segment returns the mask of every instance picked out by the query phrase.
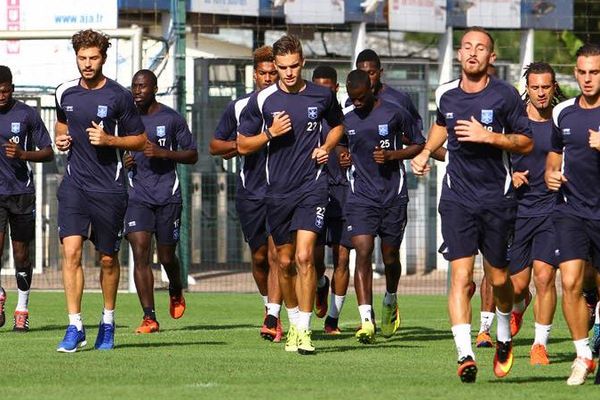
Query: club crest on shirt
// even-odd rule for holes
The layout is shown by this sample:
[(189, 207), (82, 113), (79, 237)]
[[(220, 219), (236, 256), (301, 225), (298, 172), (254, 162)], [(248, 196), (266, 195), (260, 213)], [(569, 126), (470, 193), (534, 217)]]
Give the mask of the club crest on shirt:
[(389, 132), (388, 129), (388, 125), (386, 124), (381, 124), (383, 125), (378, 125), (378, 132), (380, 136), (387, 136)]
[(571, 133), (571, 132), (570, 128), (566, 128), (562, 129), (562, 134), (565, 135), (570, 135)]
[(156, 129), (156, 133), (157, 137), (164, 137), (166, 135), (166, 131), (165, 126), (157, 126)]
[(103, 118), (107, 117), (108, 109), (108, 107), (104, 105), (98, 105), (97, 112), (97, 116), (101, 118)]
[(318, 108), (316, 107), (308, 107), (308, 118), (312, 120), (316, 120), (318, 117)]
[(484, 124), (491, 124), (493, 121), (494, 116), (493, 115), (493, 110), (489, 110), (483, 109), (481, 111), (481, 123)]
[(11, 133), (17, 134), (21, 132), (20, 122), (12, 122), (11, 125)]

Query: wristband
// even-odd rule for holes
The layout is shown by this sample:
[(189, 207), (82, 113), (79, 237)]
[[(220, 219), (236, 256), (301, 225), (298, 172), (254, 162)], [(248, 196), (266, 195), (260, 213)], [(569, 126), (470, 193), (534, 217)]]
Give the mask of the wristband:
[(267, 127), (264, 132), (266, 136), (269, 141), (273, 139), (273, 135), (272, 134)]

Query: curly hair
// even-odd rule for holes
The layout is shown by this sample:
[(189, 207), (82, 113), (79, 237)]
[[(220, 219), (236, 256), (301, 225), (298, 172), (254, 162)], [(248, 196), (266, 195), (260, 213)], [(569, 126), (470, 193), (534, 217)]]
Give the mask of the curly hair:
[(266, 45), (258, 48), (254, 51), (253, 55), (253, 59), (254, 69), (257, 69), (259, 64), (265, 62), (274, 62), (273, 47)]
[[(554, 106), (568, 98), (565, 96), (560, 87), (556, 81), (554, 69), (548, 63), (544, 62), (533, 62), (526, 67), (523, 76), (526, 80), (526, 84), (529, 85), (529, 76), (532, 74), (539, 74), (550, 73), (552, 80), (552, 82), (555, 86), (555, 92), (553, 97), (550, 103)], [(524, 100), (526, 104), (529, 102), (529, 96), (527, 91), (525, 91), (524, 95)]]
[(109, 41), (109, 36), (101, 32), (96, 31), (89, 29), (78, 32), (72, 36), (72, 45), (76, 54), (77, 54), (80, 49), (83, 49), (95, 47), (99, 49), (103, 57), (106, 58), (108, 48), (112, 45)]

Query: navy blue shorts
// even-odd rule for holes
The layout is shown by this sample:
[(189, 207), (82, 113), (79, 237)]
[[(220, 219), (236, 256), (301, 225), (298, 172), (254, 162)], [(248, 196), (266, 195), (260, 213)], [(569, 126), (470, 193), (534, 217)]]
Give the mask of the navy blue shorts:
[(26, 243), (31, 242), (35, 236), (35, 211), (36, 203), (35, 194), (31, 193), (26, 194), (6, 195), (0, 195), (0, 232), (5, 233), (7, 225), (10, 224), (10, 228), (11, 240)]
[(349, 226), (349, 232), (352, 237), (360, 235), (364, 235), (379, 236), (383, 243), (399, 248), (402, 242), (407, 220), (407, 205), (403, 204), (386, 207), (380, 207), (353, 203), (346, 203), (346, 215)]
[(348, 229), (348, 224), (344, 214), (344, 210), (348, 188), (348, 185), (329, 185), (329, 201), (327, 207), (325, 218), (325, 227), (319, 236), (317, 243), (319, 245), (326, 245), (331, 246), (340, 244), (348, 248), (352, 248), (351, 238)]
[(509, 270), (512, 275), (516, 274), (531, 266), (535, 259), (558, 268), (558, 260), (556, 256), (556, 236), (551, 216), (539, 216), (537, 217), (518, 217), (516, 221), (513, 241), (509, 249)]
[(157, 243), (163, 245), (174, 245), (179, 241), (181, 220), (182, 205), (179, 203), (170, 203), (163, 205), (152, 205), (130, 199), (125, 216), (125, 235), (135, 232), (147, 232), (154, 233)]
[(241, 227), (245, 240), (249, 245), (252, 252), (254, 252), (264, 245), (267, 245), (268, 236), (266, 226), (266, 220), (267, 208), (264, 199), (250, 199), (236, 197), (236, 207)]
[(85, 239), (89, 238), (99, 252), (106, 254), (113, 254), (119, 252), (122, 235), (123, 220), (127, 207), (127, 193), (109, 193), (87, 192), (75, 186), (67, 180), (63, 179), (57, 191), (58, 207), (58, 226), (61, 243), (63, 238), (71, 236), (81, 236)]
[(591, 220), (557, 211), (551, 216), (555, 227), (558, 252), (558, 262), (560, 263), (576, 259), (589, 260), (591, 255), (592, 264), (596, 269), (600, 269), (600, 220)]
[(480, 252), (493, 267), (504, 268), (508, 266), (508, 248), (513, 238), (514, 226), (516, 218), (516, 207), (480, 208), (467, 208), (457, 203), (449, 201), (440, 201), (439, 212), (441, 216), (442, 232), (444, 243), (440, 250), (446, 259), (450, 261), (475, 255)]
[(323, 189), (320, 188), (302, 193), (289, 195), (282, 198), (278, 198), (268, 197), (265, 199), (267, 207), (267, 224), (269, 231), (273, 238), (275, 244), (278, 246), (285, 244), (292, 243), (293, 237), (293, 233), (298, 230), (310, 231), (320, 234), (324, 228), (326, 209), (328, 201), (328, 195), (326, 187)]

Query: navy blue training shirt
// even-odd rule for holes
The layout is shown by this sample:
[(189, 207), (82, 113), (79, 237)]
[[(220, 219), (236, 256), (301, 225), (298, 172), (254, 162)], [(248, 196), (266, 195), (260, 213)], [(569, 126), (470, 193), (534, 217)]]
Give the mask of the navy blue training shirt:
[[(239, 176), (237, 188), (237, 194), (238, 198), (259, 200), (264, 197), (266, 190), (266, 173), (265, 169), (266, 153), (266, 149), (261, 149), (260, 151), (244, 156), (239, 157), (242, 163)], [(214, 138), (225, 141), (235, 141), (237, 137), (237, 133), (240, 122), (241, 116), (246, 107), (252, 93), (248, 93), (230, 102), (223, 113), (214, 133)]]
[[(17, 143), (24, 151), (32, 151), (35, 147), (42, 149), (52, 145), (49, 134), (40, 117), (34, 109), (21, 101), (16, 101), (8, 110), (0, 111), (0, 145), (10, 142)], [(0, 148), (0, 195), (12, 195), (34, 193), (33, 172), (28, 162), (21, 160), (8, 158), (4, 148)]]
[(513, 171), (523, 172), (529, 171), (527, 178), (529, 183), (528, 185), (523, 185), (516, 190), (516, 194), (518, 202), (518, 208), (517, 215), (520, 217), (526, 217), (545, 216), (551, 214), (556, 203), (557, 197), (556, 193), (549, 190), (546, 185), (544, 178), (547, 154), (551, 149), (552, 127), (552, 120), (545, 121), (541, 122), (530, 120), (530, 124), (533, 135), (534, 145), (532, 152), (527, 155), (512, 154)]
[(488, 84), (482, 91), (475, 93), (466, 93), (460, 87), (460, 78), (442, 85), (436, 90), (437, 118), (436, 123), (447, 128), (448, 140), (447, 144), (448, 154), (448, 163), (442, 189), (441, 199), (460, 203), (468, 207), (515, 205), (514, 194), (512, 183), (510, 157), (509, 153), (488, 144), (459, 142), (455, 133), (455, 127), (458, 120), (470, 120), (472, 116), (486, 128), (498, 134), (520, 133), (528, 137), (532, 135), (524, 105), (516, 89), (505, 82), (490, 75)]
[(62, 84), (56, 89), (56, 108), (58, 121), (68, 124), (68, 132), (72, 139), (71, 147), (67, 159), (68, 161), (64, 178), (70, 180), (78, 187), (87, 191), (100, 192), (122, 193), (127, 191), (124, 176), (121, 150), (104, 146), (94, 146), (89, 141), (89, 136), (85, 129), (92, 127), (91, 121), (102, 124), (105, 132), (110, 135), (117, 135), (117, 123), (119, 136), (139, 135), (144, 133), (144, 127), (130, 92), (113, 80), (107, 78), (104, 87), (92, 90), (86, 89), (79, 84), (79, 79), (72, 80)]
[(425, 140), (420, 129), (406, 109), (381, 101), (378, 106), (372, 109), (367, 115), (351, 106), (344, 109), (345, 116), (344, 123), (353, 164), (349, 172), (350, 192), (347, 200), (348, 204), (355, 202), (362, 204), (383, 207), (399, 204), (405, 204), (409, 201), (405, 178), (405, 172), (403, 160), (391, 161), (378, 165), (373, 158), (373, 153), (376, 147), (386, 150), (402, 150), (402, 137), (403, 133), (413, 144), (424, 144)]
[(267, 150), (267, 195), (273, 197), (283, 197), (300, 191), (309, 190), (312, 185), (322, 173), (323, 167), (318, 165), (311, 157), (314, 149), (320, 146), (321, 124), (324, 119), (332, 128), (340, 125), (343, 118), (342, 112), (333, 92), (328, 88), (317, 85), (306, 81), (306, 87), (298, 93), (288, 93), (280, 89), (279, 84), (275, 84), (259, 92), (252, 95), (242, 116), (238, 132), (246, 136), (254, 136), (260, 134), (264, 128), (272, 126), (274, 114), (284, 111), (289, 115), (292, 125), (292, 131), (275, 138), (268, 143)]
[(564, 101), (555, 107), (553, 111), (552, 151), (563, 155), (563, 173), (568, 181), (562, 185), (559, 198), (560, 203), (556, 206), (557, 210), (591, 220), (600, 220), (600, 152), (589, 147), (589, 129), (600, 130), (600, 108), (588, 109), (581, 108), (579, 104), (580, 95), (578, 97)]
[[(339, 161), (337, 150), (335, 148), (330, 152), (327, 163), (327, 167), (329, 179), (329, 186), (346, 186), (348, 182), (345, 170), (340, 166)], [(322, 121), (322, 129), (321, 142), (324, 142), (330, 130), (330, 128), (326, 121)], [(341, 140), (340, 143), (346, 146), (345, 140)]]
[[(181, 196), (175, 161), (161, 158), (147, 158), (143, 152), (132, 152), (136, 164), (131, 170), (129, 182), (130, 184), (129, 199), (138, 201), (153, 205), (163, 205), (169, 203), (181, 203)], [(179, 150), (195, 150), (197, 146), (195, 137), (190, 131), (184, 118), (173, 109), (163, 104), (159, 104), (159, 109), (153, 114), (141, 116), (149, 141), (163, 148), (174, 151)]]

